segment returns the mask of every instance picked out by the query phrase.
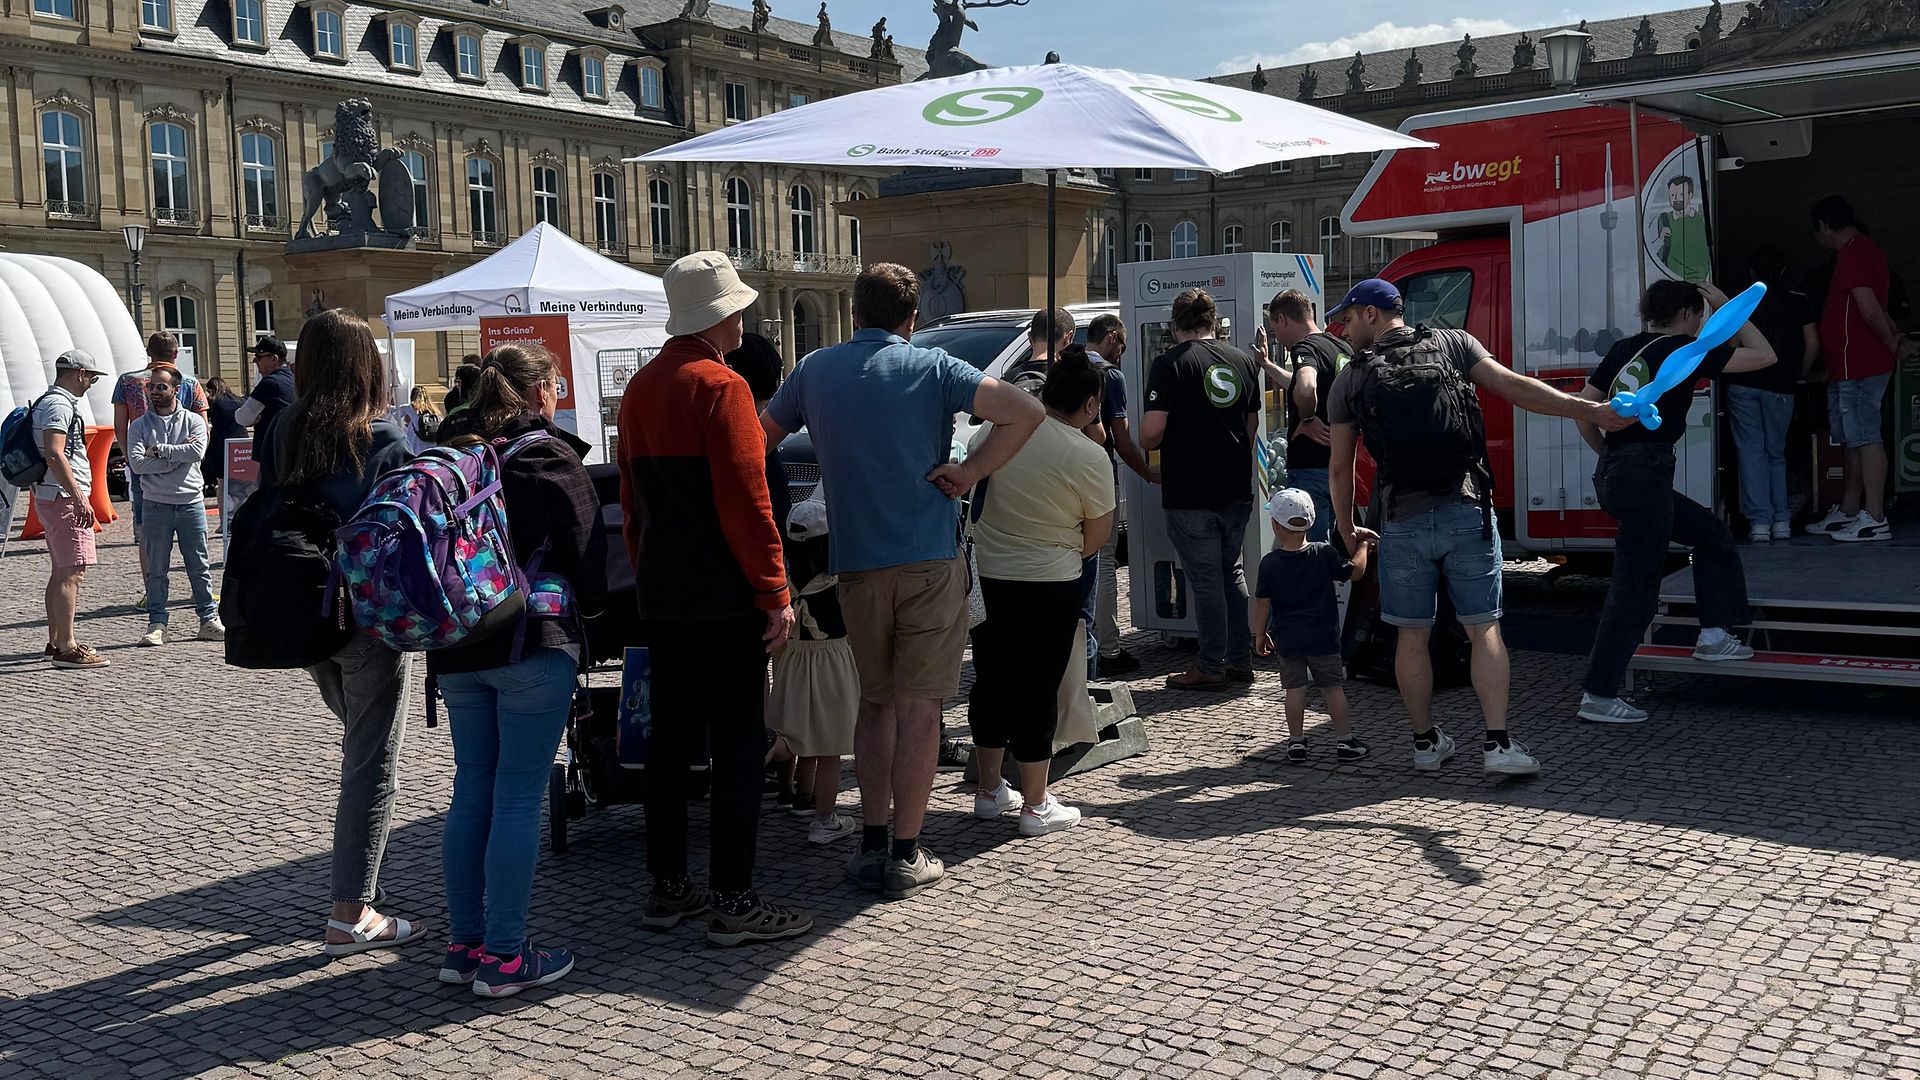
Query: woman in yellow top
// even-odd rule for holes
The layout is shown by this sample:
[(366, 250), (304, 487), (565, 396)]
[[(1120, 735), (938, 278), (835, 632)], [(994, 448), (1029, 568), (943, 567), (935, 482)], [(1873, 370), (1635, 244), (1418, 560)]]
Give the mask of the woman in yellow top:
[[(972, 536), (987, 618), (972, 633), (975, 679), (969, 704), (979, 788), (974, 813), (985, 820), (1019, 809), (1021, 834), (1035, 836), (1067, 828), (1080, 821), (1080, 812), (1057, 801), (1048, 790), (1047, 781), (1057, 718), (1057, 691), (1070, 662), (1081, 608), (1082, 560), (1098, 551), (1112, 530), (1115, 501), (1110, 463), (1101, 447), (1081, 431), (1098, 420), (1104, 377), (1082, 346), (1070, 346), (1051, 364), (1040, 396), (1048, 418), (1017, 454), (974, 497), (985, 499)], [(1020, 791), (1014, 791), (1002, 777), (1003, 758), (1010, 748), (1019, 769)]]

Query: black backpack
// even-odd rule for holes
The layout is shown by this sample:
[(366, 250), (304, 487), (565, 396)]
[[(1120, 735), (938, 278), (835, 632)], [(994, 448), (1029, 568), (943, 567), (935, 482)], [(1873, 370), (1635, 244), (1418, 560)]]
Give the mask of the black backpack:
[(1391, 490), (1437, 494), (1459, 491), (1464, 480), (1474, 478), (1487, 504), (1491, 506), (1492, 477), (1487, 469), (1483, 419), (1474, 386), (1447, 356), (1431, 330), (1421, 326), (1411, 337), (1365, 350), (1355, 362), (1361, 365), (1360, 423), (1365, 444), (1378, 466), (1380, 483)]
[(1037, 398), (1044, 387), (1050, 364), (1049, 360), (1028, 359), (1009, 366), (1001, 380), (1027, 392)]
[(307, 485), (289, 484), (258, 490), (244, 501), (233, 517), (222, 582), (220, 615), (227, 628), (225, 658), (228, 665), (248, 669), (289, 669), (309, 667), (333, 656), (349, 643), (354, 632), (334, 568), (335, 534), (343, 522), (336, 510)]

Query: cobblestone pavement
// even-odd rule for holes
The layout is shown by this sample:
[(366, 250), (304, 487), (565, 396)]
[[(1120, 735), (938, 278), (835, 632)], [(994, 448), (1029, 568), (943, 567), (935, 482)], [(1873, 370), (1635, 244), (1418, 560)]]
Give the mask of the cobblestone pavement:
[[(57, 1078), (182, 1076), (1059, 1077), (1920, 1077), (1920, 801), (1914, 777), (1920, 742), (1914, 698), (1730, 680), (1666, 679), (1649, 698), (1655, 722), (1624, 731), (1572, 723), (1577, 658), (1523, 650), (1516, 655), (1515, 728), (1547, 764), (1537, 780), (1505, 783), (1483, 776), (1469, 752), (1432, 777), (1410, 772), (1402, 714), (1384, 688), (1356, 685), (1356, 716), (1377, 757), (1336, 767), (1323, 737), (1309, 766), (1285, 765), (1276, 678), (1225, 701), (1156, 689), (1181, 658), (1154, 650), (1137, 692), (1152, 752), (1064, 783), (1059, 793), (1088, 813), (1081, 828), (1033, 841), (972, 817), (956, 776), (943, 775), (927, 836), (951, 868), (948, 885), (907, 903), (877, 904), (842, 881), (843, 853), (808, 848), (801, 823), (769, 814), (762, 829), (762, 891), (815, 912), (818, 932), (775, 947), (718, 951), (689, 929), (643, 933), (642, 814), (633, 806), (596, 811), (575, 826), (569, 853), (543, 857), (532, 914), (538, 936), (576, 949), (579, 969), (556, 989), (492, 1004), (434, 982), (438, 943), (324, 963), (318, 952), (339, 730), (302, 676), (226, 669), (212, 644), (137, 651), (133, 556), (124, 519), (106, 536), (105, 565), (86, 583), (84, 636), (114, 660), (103, 673), (54, 672), (39, 662), (43, 550), (19, 543), (0, 565), (0, 692), (9, 704), (0, 739), (13, 793), (0, 807), (0, 1076)], [(395, 912), (443, 926), (437, 847), (451, 773), (448, 736), (416, 715), (408, 733), (402, 796), (384, 880)], [(1449, 692), (1439, 713), (1469, 749), (1477, 726), (1469, 694)]]

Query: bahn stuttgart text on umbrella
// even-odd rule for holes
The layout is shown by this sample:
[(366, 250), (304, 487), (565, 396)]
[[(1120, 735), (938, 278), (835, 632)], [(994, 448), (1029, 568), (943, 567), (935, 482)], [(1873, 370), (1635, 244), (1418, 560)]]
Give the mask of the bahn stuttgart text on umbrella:
[[(1065, 63), (995, 69), (859, 92), (764, 116), (655, 151), (628, 161), (742, 161), (810, 165), (905, 166), (1048, 170), (1049, 220), (1052, 225), (1054, 171), (1060, 168), (1164, 168), (1227, 172), (1282, 160), (1434, 145), (1292, 100), (1226, 86)], [(1054, 230), (1049, 227), (1049, 308), (1053, 307)]]

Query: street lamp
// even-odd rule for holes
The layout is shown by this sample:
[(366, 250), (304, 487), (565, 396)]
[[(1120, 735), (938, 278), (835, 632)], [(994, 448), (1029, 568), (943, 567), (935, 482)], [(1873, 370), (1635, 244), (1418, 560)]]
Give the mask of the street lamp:
[(1547, 35), (1542, 39), (1547, 51), (1550, 80), (1555, 87), (1563, 90), (1571, 88), (1575, 83), (1592, 35), (1575, 29), (1566, 29)]
[(141, 255), (147, 230), (146, 226), (138, 224), (131, 224), (123, 227), (122, 232), (125, 244), (132, 257), (132, 267), (129, 285), (134, 320), (139, 331), (143, 333), (145, 329), (141, 296), (142, 284), (140, 280)]

